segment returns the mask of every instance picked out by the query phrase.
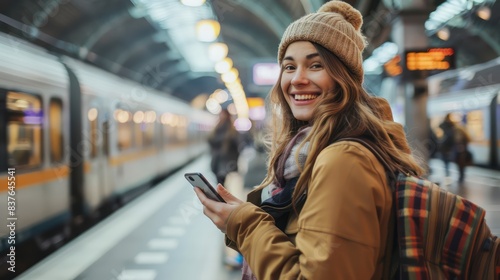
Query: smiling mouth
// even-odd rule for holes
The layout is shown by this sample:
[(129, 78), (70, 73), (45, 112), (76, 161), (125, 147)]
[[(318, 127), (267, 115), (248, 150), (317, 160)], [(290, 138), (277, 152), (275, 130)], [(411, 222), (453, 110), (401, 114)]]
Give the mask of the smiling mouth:
[(297, 94), (293, 95), (293, 97), (295, 100), (303, 101), (304, 100), (311, 100), (315, 99), (320, 95), (310, 94), (304, 94), (302, 95)]

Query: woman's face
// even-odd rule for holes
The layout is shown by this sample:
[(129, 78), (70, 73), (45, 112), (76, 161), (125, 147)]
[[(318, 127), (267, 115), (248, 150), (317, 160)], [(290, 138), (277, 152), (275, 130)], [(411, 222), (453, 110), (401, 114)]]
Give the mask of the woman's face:
[(325, 66), (313, 44), (307, 41), (298, 41), (290, 44), (285, 53), (282, 62), (282, 70), (281, 86), (286, 100), (295, 118), (302, 121), (310, 121), (313, 115), (313, 111), (316, 105), (320, 103), (324, 96), (334, 88), (335, 83), (326, 71)]

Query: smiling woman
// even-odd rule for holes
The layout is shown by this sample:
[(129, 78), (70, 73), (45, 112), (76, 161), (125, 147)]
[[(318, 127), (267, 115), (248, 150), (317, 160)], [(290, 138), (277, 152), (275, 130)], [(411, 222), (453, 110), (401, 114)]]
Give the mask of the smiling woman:
[(283, 71), (281, 79), (281, 87), (283, 90), (285, 98), (295, 118), (302, 121), (310, 121), (313, 115), (315, 106), (321, 101), (321, 97), (334, 89), (334, 81), (330, 78), (328, 73), (324, 66), (321, 58), (313, 44), (307, 41), (298, 41), (290, 44), (286, 52), (283, 61)]
[[(281, 73), (270, 94), (273, 121), (271, 149), (268, 172), (262, 184), (248, 195), (248, 202), (244, 203), (233, 196), (219, 184), (217, 190), (227, 204), (211, 201), (198, 189), (197, 194), (204, 206), (204, 212), (227, 237), (227, 245), (240, 251), (244, 258), (243, 279), (389, 279), (390, 249), (393, 242), (390, 236), (390, 224), (392, 197), (385, 172), (402, 172), (421, 175), (422, 170), (412, 156), (401, 125), (393, 122), (389, 105), (385, 100), (371, 96), (362, 88), (363, 74), (361, 54), (365, 46), (364, 38), (360, 31), (362, 20), (361, 14), (346, 2), (330, 1), (321, 7), (319, 11), (302, 17), (288, 26), (279, 45), (278, 62), (281, 66)], [(373, 144), (387, 165), (388, 171), (371, 151), (356, 141), (348, 141), (344, 138), (357, 138)]]

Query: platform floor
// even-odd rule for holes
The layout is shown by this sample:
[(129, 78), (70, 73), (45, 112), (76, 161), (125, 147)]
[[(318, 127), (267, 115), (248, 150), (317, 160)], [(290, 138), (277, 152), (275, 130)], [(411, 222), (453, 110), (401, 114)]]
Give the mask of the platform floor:
[[(212, 183), (216, 180), (209, 170), (209, 156), (203, 156), (170, 177), (148, 192), (116, 212), (105, 220), (16, 278), (20, 280), (149, 280), (183, 280), (187, 279), (216, 280), (241, 279), (239, 270), (229, 270), (224, 264), (225, 250), (223, 243), (223, 236), (202, 213), (201, 206), (189, 184), (182, 175), (186, 172), (203, 172)], [(500, 234), (500, 172), (470, 166), (466, 171), (465, 183), (457, 184), (458, 174), (453, 165), (451, 177), (445, 178), (442, 163), (438, 160), (431, 160), (430, 165), (433, 171), (430, 178), (439, 182), (442, 187), (459, 194), (482, 206), (488, 211), (487, 220), (494, 233)], [(233, 191), (244, 195), (244, 190), (238, 189), (238, 179), (233, 177)], [(244, 163), (241, 168), (246, 172)]]

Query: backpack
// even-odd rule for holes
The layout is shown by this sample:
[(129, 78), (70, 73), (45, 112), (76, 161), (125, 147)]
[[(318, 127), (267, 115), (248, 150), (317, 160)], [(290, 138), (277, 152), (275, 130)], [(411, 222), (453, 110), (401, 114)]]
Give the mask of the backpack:
[[(389, 239), (395, 242), (387, 242), (386, 256), (392, 256), (391, 262), (385, 261), (384, 279), (500, 279), (500, 239), (491, 234), (490, 230), (484, 218), (486, 213), (481, 207), (459, 196), (444, 190), (431, 181), (406, 174), (399, 173), (394, 176), (389, 175), (393, 194), (393, 214), (391, 224), (394, 230), (389, 230)], [(354, 141), (360, 143), (372, 152), (384, 166), (386, 170), (390, 170), (388, 165), (380, 154), (375, 148), (363, 140), (355, 138), (345, 138), (341, 140)]]

